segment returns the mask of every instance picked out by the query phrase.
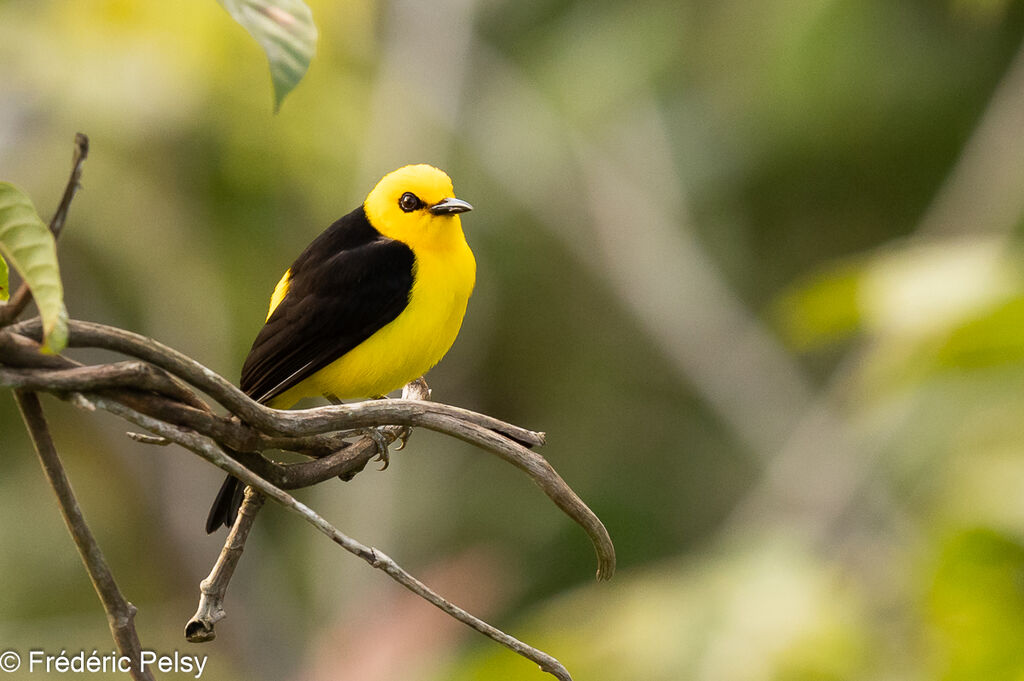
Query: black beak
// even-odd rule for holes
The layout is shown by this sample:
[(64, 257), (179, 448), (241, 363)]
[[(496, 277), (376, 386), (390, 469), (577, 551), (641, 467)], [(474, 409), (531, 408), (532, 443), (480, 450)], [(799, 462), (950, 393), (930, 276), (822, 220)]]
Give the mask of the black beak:
[(452, 197), (454, 198), (447, 198), (429, 207), (429, 212), (435, 215), (451, 215), (470, 211), (474, 208), (468, 202)]

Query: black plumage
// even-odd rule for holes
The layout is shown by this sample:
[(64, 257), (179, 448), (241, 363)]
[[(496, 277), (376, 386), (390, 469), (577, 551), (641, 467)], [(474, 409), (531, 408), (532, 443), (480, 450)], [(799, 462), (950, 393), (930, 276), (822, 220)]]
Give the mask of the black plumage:
[[(334, 223), (309, 244), (291, 266), (288, 290), (257, 336), (242, 368), (240, 387), (249, 397), (266, 404), (357, 346), (398, 316), (408, 304), (413, 282), (414, 258), (412, 250), (403, 243), (385, 237), (372, 226), (361, 206)], [(228, 476), (215, 501), (207, 520), (206, 532), (212, 532), (222, 525), (232, 526), (242, 499), (242, 487), (237, 479)]]
[(292, 264), (288, 291), (257, 336), (242, 368), (240, 388), (256, 400), (266, 403), (348, 352), (398, 316), (408, 304), (413, 281), (414, 254), (406, 244), (382, 236), (368, 221), (363, 208), (359, 207), (333, 224), (312, 242)]

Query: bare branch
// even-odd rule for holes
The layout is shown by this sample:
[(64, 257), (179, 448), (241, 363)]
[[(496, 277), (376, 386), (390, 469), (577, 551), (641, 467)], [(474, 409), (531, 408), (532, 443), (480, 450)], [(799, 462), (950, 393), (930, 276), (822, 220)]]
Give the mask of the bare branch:
[[(304, 410), (274, 410), (258, 404), (213, 371), (178, 352), (146, 337), (98, 324), (70, 320), (70, 345), (101, 347), (131, 355), (156, 365), (195, 385), (260, 430), (303, 439), (336, 431), (390, 424), (423, 427), (455, 437), (493, 453), (527, 473), (554, 502), (589, 534), (598, 558), (598, 579), (609, 579), (614, 572), (615, 550), (605, 527), (543, 457), (519, 443), (543, 444), (543, 435), (467, 410), (422, 400), (376, 400)], [(255, 451), (267, 448), (260, 435), (236, 421), (225, 419), (165, 400), (140, 395), (118, 396), (118, 400), (135, 410), (202, 433), (233, 449), (231, 455), (262, 477), (280, 487), (295, 488), (361, 469), (365, 460), (356, 469), (348, 453), (329, 456), (328, 460), (285, 466), (262, 457)], [(91, 389), (125, 385), (130, 374), (140, 373), (140, 368), (131, 362), (97, 368), (97, 372), (57, 373), (62, 391), (86, 392)], [(274, 439), (274, 445), (297, 452), (314, 445), (321, 450), (338, 445), (337, 439), (293, 443), (280, 437)], [(11, 332), (38, 335), (42, 331), (36, 319), (13, 326)], [(21, 374), (0, 371), (0, 384), (15, 378), (25, 380)], [(47, 389), (43, 381), (31, 384), (38, 389)]]
[[(604, 525), (543, 457), (519, 443), (542, 444), (545, 436), (472, 411), (421, 400), (376, 400), (302, 410), (275, 410), (256, 403), (221, 376), (179, 352), (143, 336), (98, 324), (71, 320), (69, 324), (71, 345), (101, 347), (144, 359), (196, 386), (262, 431), (279, 434), (273, 444), (296, 452), (314, 446), (322, 456), (327, 446), (337, 446), (337, 439), (291, 443), (280, 435), (306, 438), (336, 431), (390, 424), (423, 427), (458, 438), (495, 454), (525, 472), (566, 513), (588, 533), (598, 557), (598, 579), (609, 579), (614, 572), (615, 550)], [(234, 450), (231, 455), (262, 477), (280, 487), (295, 488), (355, 470), (346, 452), (322, 461), (284, 466), (260, 456), (256, 451), (267, 448), (262, 436), (236, 421), (225, 419), (164, 400), (137, 395), (117, 398), (137, 411), (205, 434)], [(61, 375), (63, 391), (83, 392), (105, 383), (88, 383), (95, 375), (78, 373), (73, 376)], [(36, 319), (13, 326), (11, 332), (38, 336), (42, 328)], [(125, 373), (139, 371), (130, 362), (120, 365)], [(0, 384), (6, 377), (0, 372)]]
[(557, 659), (524, 643), (474, 616), (438, 595), (399, 566), (388, 556), (347, 536), (310, 508), (279, 488), (272, 485), (229, 457), (210, 439), (146, 416), (112, 400), (97, 395), (89, 397), (99, 406), (155, 434), (170, 440), (218, 466), (304, 519), (347, 551), (361, 558), (372, 566), (382, 570), (396, 581), (450, 615), (500, 644), (536, 663), (545, 671), (564, 681), (571, 681), (570, 675)]
[[(143, 413), (202, 433), (230, 448), (233, 455), (249, 468), (279, 486), (290, 489), (308, 486), (336, 476), (349, 478), (362, 469), (377, 450), (374, 442), (367, 438), (356, 447), (343, 439), (358, 434), (347, 431), (294, 438), (270, 438), (263, 436), (239, 421), (213, 415), (191, 391), (183, 391), (205, 408), (196, 409), (159, 395), (142, 392), (140, 388), (158, 388), (170, 393), (174, 383), (170, 377), (159, 378), (160, 371), (148, 364), (127, 362), (86, 368), (64, 357), (38, 354), (38, 343), (21, 336), (0, 332), (0, 359), (9, 364), (35, 363), (47, 368), (39, 370), (0, 367), (0, 385), (17, 388), (49, 391), (83, 406), (82, 391), (98, 391)], [(280, 464), (259, 455), (256, 450), (282, 448), (316, 457), (316, 461), (288, 464)], [(139, 385), (130, 387), (133, 381), (139, 381)]]
[[(91, 411), (100, 407), (150, 431), (154, 436), (129, 433), (134, 439), (150, 444), (178, 443), (248, 484), (244, 506), (214, 569), (202, 585), (199, 609), (186, 628), (187, 638), (197, 641), (213, 639), (215, 622), (224, 617), (223, 598), (265, 495), (296, 513), (336, 543), (455, 618), (532, 661), (563, 681), (572, 680), (558, 660), (519, 641), (443, 599), (383, 554), (348, 537), (282, 489), (312, 485), (334, 475), (350, 480), (378, 452), (382, 458), (387, 444), (406, 434), (408, 427), (422, 426), (471, 443), (522, 469), (564, 511), (589, 533), (598, 555), (598, 579), (608, 579), (614, 571), (615, 551), (602, 523), (542, 457), (528, 448), (544, 444), (544, 435), (481, 414), (429, 401), (429, 390), (422, 379), (407, 385), (402, 398), (298, 411), (277, 411), (255, 402), (227, 380), (183, 354), (143, 336), (100, 324), (70, 321), (69, 347), (101, 347), (136, 359), (87, 367), (65, 357), (41, 355), (37, 350), (42, 325), (38, 319), (10, 326), (27, 304), (31, 292), (22, 285), (10, 305), (0, 308), (0, 385), (12, 386), (50, 482), (58, 496), (66, 521), (105, 608), (117, 646), (133, 660), (132, 679), (152, 679), (140, 666), (141, 647), (133, 624), (135, 610), (120, 593), (76, 503), (47, 429), (36, 391), (46, 391)], [(50, 227), (55, 237), (60, 233), (78, 184), (89, 141), (79, 134), (71, 177)], [(260, 454), (271, 447), (307, 454), (315, 460), (283, 465)], [(192, 388), (210, 396), (231, 412), (227, 418), (214, 413)], [(351, 443), (345, 439), (373, 427), (372, 436)]]
[(33, 340), (25, 336), (12, 332), (8, 329), (0, 329), (0, 363), (10, 367), (33, 368), (64, 369), (82, 365), (60, 355), (41, 354), (39, 339)]
[(15, 390), (14, 395), (46, 476), (57, 497), (62, 515), (101, 602), (106, 612), (111, 632), (120, 653), (131, 659), (131, 678), (137, 681), (154, 681), (149, 669), (143, 669), (140, 662), (141, 646), (134, 625), (135, 607), (124, 598), (78, 504), (52, 439), (38, 396), (33, 392)]
[(73, 198), (80, 186), (82, 166), (88, 155), (89, 149), (89, 139), (84, 133), (75, 133), (75, 146), (73, 154), (73, 161), (71, 174), (67, 183), (58, 208), (50, 222), (49, 227), (55, 238), (60, 236)]
[(6, 304), (0, 305), (0, 327), (6, 326), (14, 321), (24, 310), (32, 299), (29, 287), (23, 281), (11, 296)]
[[(0, 368), (0, 380), (6, 385), (19, 389), (59, 392), (75, 392), (103, 390), (113, 388), (127, 388), (150, 391), (180, 400), (188, 400), (188, 395), (194, 395), (153, 365), (138, 361), (128, 361), (96, 366), (75, 366), (70, 364), (67, 369), (34, 370)], [(190, 406), (205, 405), (197, 398)]]
[(127, 432), (126, 435), (131, 439), (142, 444), (148, 444), (158, 446), (166, 446), (172, 444), (169, 440), (156, 436), (134, 432)]
[(41, 353), (38, 339), (33, 340), (26, 336), (0, 329), (0, 359), (4, 365), (13, 369), (35, 369), (68, 370), (65, 374), (57, 373), (50, 374), (45, 381), (38, 381), (38, 372), (10, 373), (11, 387), (26, 387), (37, 384), (43, 386), (40, 390), (55, 392), (85, 389), (114, 389), (122, 387), (144, 390), (153, 390), (197, 409), (210, 412), (209, 406), (179, 380), (148, 364), (126, 362), (110, 365), (87, 367), (66, 357)]
[[(223, 604), (228, 585), (243, 551), (245, 542), (265, 497), (251, 486), (246, 486), (245, 498), (219, 557), (211, 573), (200, 585), (200, 602), (196, 613), (185, 626), (185, 636), (191, 642), (206, 642), (215, 639), (215, 624), (226, 616)], [(353, 461), (358, 457), (361, 461), (360, 469), (377, 453), (375, 444), (366, 437), (345, 451)], [(430, 392), (425, 381), (421, 377), (403, 388), (404, 399), (429, 400)], [(392, 426), (381, 429), (381, 434), (389, 444), (400, 436), (402, 428)], [(167, 438), (160, 437), (163, 442), (171, 442)]]
[(185, 626), (185, 636), (189, 642), (207, 642), (215, 639), (215, 624), (226, 616), (223, 603), (228, 585), (243, 551), (248, 534), (265, 499), (263, 495), (251, 487), (246, 487), (244, 500), (239, 510), (237, 518), (229, 533), (219, 557), (210, 575), (200, 583), (200, 600), (197, 612)]
[[(154, 681), (151, 672), (141, 667), (141, 645), (134, 624), (136, 609), (121, 593), (78, 504), (54, 444), (37, 393), (20, 390), (14, 390), (15, 398), (47, 478), (57, 498), (64, 520), (106, 613), (112, 636), (120, 652), (131, 660), (130, 677), (137, 681)], [(72, 199), (80, 186), (81, 168), (88, 154), (89, 143), (86, 135), (77, 132), (71, 173), (57, 210), (48, 226), (55, 239), (61, 234)], [(0, 327), (10, 324), (21, 314), (31, 298), (30, 288), (23, 282), (8, 304), (0, 309)], [(11, 346), (24, 352), (24, 347), (12, 340)], [(49, 357), (54, 361), (50, 366), (58, 365), (63, 358)]]
[[(255, 402), (230, 382), (191, 358), (148, 337), (98, 323), (69, 320), (69, 346), (103, 348), (147, 361), (184, 380), (207, 394), (246, 422), (265, 432), (285, 436), (302, 436), (348, 428), (361, 428), (387, 423), (398, 425), (427, 425), (388, 420), (404, 415), (400, 400), (375, 401), (309, 410), (276, 410)], [(519, 427), (482, 414), (437, 403), (423, 402), (419, 407), (429, 413), (439, 413), (467, 420), (529, 446), (544, 445), (544, 434)], [(40, 339), (41, 321), (32, 319), (12, 327), (12, 332)]]
[(614, 573), (616, 560), (614, 546), (606, 529), (599, 519), (552, 467), (543, 456), (480, 425), (438, 414), (422, 414), (423, 418), (413, 418), (411, 425), (422, 425), (462, 440), (493, 453), (526, 473), (554, 503), (585, 530), (593, 543), (598, 560), (597, 580), (610, 580)]

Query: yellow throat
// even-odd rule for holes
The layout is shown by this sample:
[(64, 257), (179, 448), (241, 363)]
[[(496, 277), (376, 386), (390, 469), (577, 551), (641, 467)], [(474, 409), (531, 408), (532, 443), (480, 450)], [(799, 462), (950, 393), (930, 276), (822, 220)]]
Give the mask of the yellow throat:
[[(406, 166), (386, 175), (368, 195), (363, 207), (370, 224), (384, 236), (402, 242), (413, 251), (413, 282), (407, 307), (394, 319), (347, 353), (272, 400), (269, 405), (286, 409), (302, 398), (328, 395), (343, 399), (367, 398), (387, 394), (425, 373), (442, 359), (454, 342), (459, 330), (475, 283), (476, 263), (464, 235), (459, 214), (435, 214), (429, 210), (404, 211), (401, 202), (405, 194), (411, 193), (427, 207), (455, 198), (451, 180), (443, 171), (428, 165)], [(285, 273), (271, 300), (271, 313), (287, 292), (289, 273)]]

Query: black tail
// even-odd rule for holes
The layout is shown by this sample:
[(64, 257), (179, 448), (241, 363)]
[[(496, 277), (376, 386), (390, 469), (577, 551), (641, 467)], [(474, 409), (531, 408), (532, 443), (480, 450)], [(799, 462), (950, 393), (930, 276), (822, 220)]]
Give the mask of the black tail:
[(233, 526), (239, 509), (242, 503), (244, 494), (244, 485), (237, 479), (229, 475), (225, 479), (211, 508), (206, 523), (206, 530), (208, 534), (213, 533), (223, 525), (229, 529)]

